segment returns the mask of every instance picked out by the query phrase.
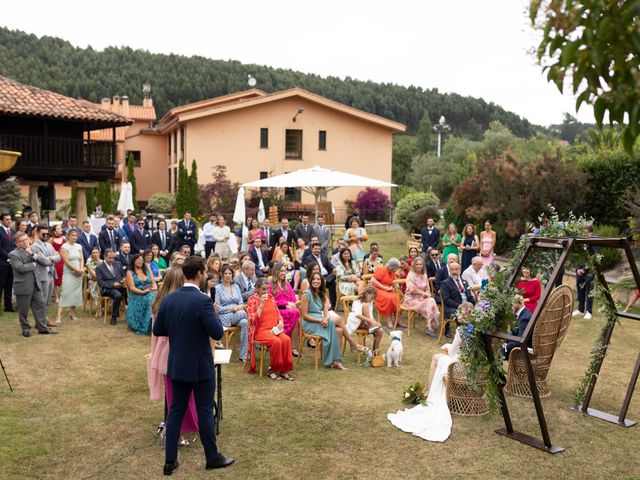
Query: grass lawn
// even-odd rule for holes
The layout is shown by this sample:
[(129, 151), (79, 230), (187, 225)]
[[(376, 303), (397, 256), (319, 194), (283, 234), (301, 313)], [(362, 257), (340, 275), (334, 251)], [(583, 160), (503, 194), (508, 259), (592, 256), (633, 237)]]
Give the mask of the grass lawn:
[[(386, 413), (402, 408), (400, 401), (402, 387), (419, 379), (426, 380), (430, 357), (439, 347), (418, 330), (405, 340), (405, 358), (401, 369), (359, 368), (353, 355), (346, 353), (347, 372), (326, 369), (315, 372), (309, 351), (295, 368), (296, 382), (275, 382), (244, 373), (238, 360), (223, 368), (225, 416), (217, 443), (224, 454), (238, 457), (236, 464), (225, 471), (205, 472), (203, 451), (199, 443), (180, 450), (181, 465), (173, 478), (284, 479), (330, 479), (521, 478), (562, 479), (640, 478), (639, 426), (627, 429), (569, 411), (573, 391), (586, 368), (592, 344), (601, 323), (599, 315), (592, 320), (574, 319), (553, 364), (548, 380), (553, 394), (543, 402), (553, 442), (566, 448), (566, 452), (553, 456), (492, 433), (503, 425), (500, 414), (478, 418), (453, 416), (452, 436), (443, 444), (426, 442), (398, 430), (386, 421)], [(149, 348), (149, 337), (136, 336), (121, 325), (113, 327), (84, 314), (77, 322), (64, 321), (59, 335), (21, 338), (16, 314), (0, 315), (0, 355), (15, 390), (12, 394), (0, 376), (0, 479), (81, 479), (94, 474), (97, 479), (160, 479), (164, 453), (154, 433), (163, 415), (163, 405), (148, 401), (145, 357)], [(591, 406), (614, 413), (620, 407), (640, 344), (640, 323), (623, 319), (617, 328)], [(508, 398), (516, 429), (539, 437), (533, 404), (526, 399)], [(636, 394), (627, 417), (640, 420), (640, 402)], [(385, 258), (397, 254), (387, 245), (380, 246)]]

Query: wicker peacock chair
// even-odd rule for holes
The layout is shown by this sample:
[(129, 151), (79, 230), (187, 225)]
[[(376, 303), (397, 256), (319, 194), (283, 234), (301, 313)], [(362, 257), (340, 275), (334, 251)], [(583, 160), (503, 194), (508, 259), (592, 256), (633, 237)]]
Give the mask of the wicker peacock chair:
[[(538, 390), (541, 398), (548, 397), (551, 393), (547, 384), (547, 377), (555, 351), (561, 344), (568, 329), (574, 303), (574, 295), (570, 287), (562, 285), (552, 291), (537, 321), (533, 331), (532, 348), (528, 350)], [(510, 351), (509, 360), (509, 368), (505, 391), (510, 394), (522, 397), (532, 397), (526, 370), (521, 354), (521, 349), (517, 347)]]

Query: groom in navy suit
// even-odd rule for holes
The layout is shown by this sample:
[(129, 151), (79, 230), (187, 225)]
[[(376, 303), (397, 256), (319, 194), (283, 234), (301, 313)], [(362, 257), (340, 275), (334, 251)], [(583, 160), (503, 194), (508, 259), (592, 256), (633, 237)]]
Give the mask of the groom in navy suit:
[(223, 336), (223, 327), (215, 312), (211, 298), (201, 293), (199, 287), (205, 276), (205, 263), (202, 257), (192, 256), (185, 260), (182, 270), (186, 280), (183, 287), (169, 294), (162, 300), (153, 329), (154, 335), (169, 337), (170, 347), (167, 369), (167, 376), (171, 381), (173, 392), (173, 398), (168, 415), (166, 429), (166, 457), (163, 474), (170, 475), (178, 467), (177, 452), (179, 435), (191, 392), (193, 392), (198, 416), (198, 427), (206, 458), (206, 469), (225, 468), (234, 462), (235, 458), (223, 456), (217, 449), (215, 435), (213, 409), (213, 394), (215, 386), (215, 373), (210, 338), (220, 340)]
[[(524, 305), (524, 298), (520, 295), (515, 295), (512, 306), (514, 313), (515, 313), (518, 326), (512, 329), (511, 335), (522, 337), (531, 318), (532, 314)], [(520, 345), (514, 341), (510, 341), (506, 343), (504, 351), (504, 358), (508, 360), (512, 349)], [(528, 345), (529, 349), (532, 346), (531, 337)]]

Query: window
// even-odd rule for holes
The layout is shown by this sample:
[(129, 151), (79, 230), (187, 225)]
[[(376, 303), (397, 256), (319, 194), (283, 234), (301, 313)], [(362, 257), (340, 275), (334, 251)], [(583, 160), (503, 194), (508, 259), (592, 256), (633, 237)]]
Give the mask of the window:
[(326, 133), (328, 132), (320, 130), (322, 131), (319, 131), (319, 150), (326, 150)]
[(260, 148), (263, 149), (267, 149), (268, 147), (268, 128), (261, 128), (260, 131)]
[(302, 130), (292, 130), (286, 129), (285, 148), (285, 159), (302, 159)]
[(183, 154), (184, 153), (185, 135), (185, 128), (186, 127), (182, 126), (180, 132), (180, 150)]
[(177, 153), (177, 130), (173, 132), (173, 152), (176, 153)]
[(288, 188), (285, 188), (284, 196), (284, 200), (286, 201), (297, 202), (301, 202), (301, 190), (302, 189), (298, 188), (286, 187)]
[(168, 170), (168, 192), (171, 192), (172, 182), (171, 176), (172, 174), (172, 170), (170, 167)]
[(133, 155), (134, 165), (134, 167), (140, 167), (141, 165), (141, 152), (139, 151), (126, 151), (125, 154), (125, 167), (128, 167), (130, 155)]
[[(260, 180), (268, 178), (268, 172), (264, 171), (260, 171), (262, 172), (259, 172), (259, 178)], [(265, 192), (269, 189), (266, 187), (261, 187), (260, 190), (261, 192)]]
[(167, 138), (168, 151), (169, 159), (169, 163), (171, 163), (171, 136), (170, 134)]

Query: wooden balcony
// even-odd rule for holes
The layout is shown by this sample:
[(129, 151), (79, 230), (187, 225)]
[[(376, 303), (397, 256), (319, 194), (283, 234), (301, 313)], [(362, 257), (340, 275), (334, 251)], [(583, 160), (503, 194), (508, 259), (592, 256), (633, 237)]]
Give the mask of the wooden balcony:
[(116, 169), (115, 154), (111, 143), (101, 142), (87, 142), (80, 138), (65, 138), (4, 134), (0, 134), (0, 149), (22, 152), (22, 156), (9, 174), (32, 180), (67, 181), (75, 179), (90, 180), (104, 180), (114, 177)]

